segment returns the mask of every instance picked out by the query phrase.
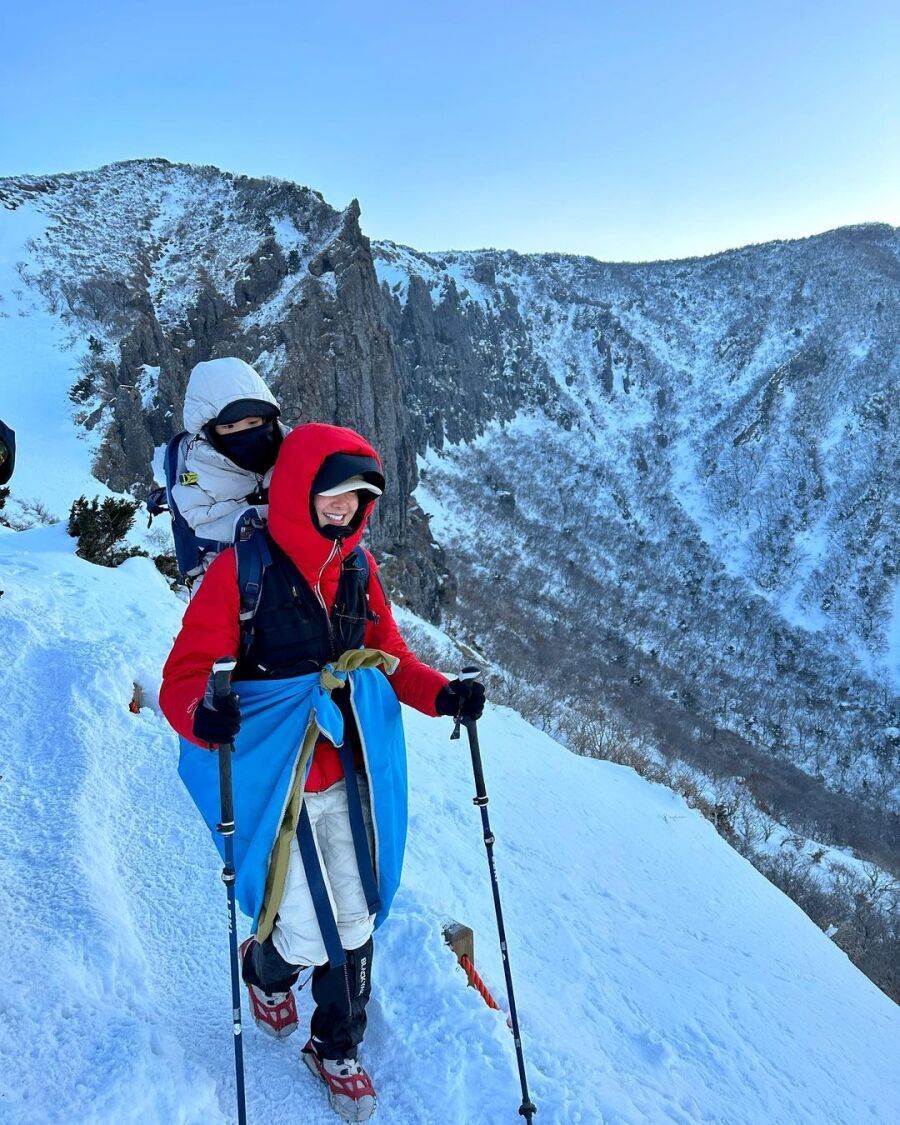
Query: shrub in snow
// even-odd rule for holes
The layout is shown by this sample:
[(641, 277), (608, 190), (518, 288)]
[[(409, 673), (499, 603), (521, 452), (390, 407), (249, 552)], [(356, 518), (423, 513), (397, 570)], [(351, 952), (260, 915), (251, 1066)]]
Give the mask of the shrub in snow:
[(89, 502), (83, 495), (74, 502), (70, 511), (68, 526), (68, 534), (78, 539), (77, 554), (83, 559), (103, 566), (114, 567), (131, 557), (146, 555), (139, 547), (127, 547), (121, 542), (132, 526), (138, 506), (136, 502), (108, 497), (101, 502), (97, 496)]
[(0, 487), (0, 525), (7, 527), (13, 527), (7, 515), (4, 511), (5, 506), (10, 494), (10, 490), (9, 487)]
[(44, 526), (57, 522), (57, 517), (53, 515), (41, 501), (30, 499), (13, 498), (11, 506), (7, 508), (6, 503), (9, 498), (10, 492), (9, 488), (2, 488), (0, 492), (0, 525), (16, 531), (22, 531), (30, 529), (36, 526)]
[(174, 585), (180, 585), (181, 581), (180, 574), (176, 558), (174, 554), (164, 553), (153, 555), (153, 561), (157, 569)]

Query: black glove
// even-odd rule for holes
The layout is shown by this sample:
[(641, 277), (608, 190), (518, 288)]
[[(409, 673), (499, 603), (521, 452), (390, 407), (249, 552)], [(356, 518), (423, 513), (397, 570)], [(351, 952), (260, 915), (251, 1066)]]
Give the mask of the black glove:
[(435, 707), (439, 714), (462, 719), (477, 720), (482, 716), (485, 702), (485, 689), (483, 683), (476, 679), (455, 679), (441, 688), (436, 698)]
[(205, 700), (195, 711), (193, 722), (193, 732), (198, 741), (214, 745), (232, 742), (240, 729), (241, 723), (240, 700), (236, 693), (232, 692), (226, 697), (213, 699), (214, 708)]

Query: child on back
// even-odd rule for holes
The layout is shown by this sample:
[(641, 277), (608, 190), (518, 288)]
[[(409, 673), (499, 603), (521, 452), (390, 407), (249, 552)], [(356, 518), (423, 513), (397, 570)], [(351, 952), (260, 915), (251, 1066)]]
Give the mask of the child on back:
[[(233, 542), (237, 520), (250, 507), (255, 507), (262, 518), (267, 518), (269, 481), (280, 444), (287, 431), (279, 422), (280, 407), (259, 373), (241, 359), (229, 357), (199, 363), (193, 368), (188, 383), (184, 406), (184, 421), (188, 436), (183, 440), (180, 477), (172, 488), (173, 497), (184, 518), (198, 537), (226, 545)], [(203, 559), (205, 568), (215, 551)]]

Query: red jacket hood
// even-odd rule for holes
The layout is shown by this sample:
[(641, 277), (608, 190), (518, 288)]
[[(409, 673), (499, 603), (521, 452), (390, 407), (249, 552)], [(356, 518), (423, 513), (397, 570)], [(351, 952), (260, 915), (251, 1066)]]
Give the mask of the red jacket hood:
[[(339, 453), (375, 458), (381, 466), (379, 455), (367, 440), (353, 430), (320, 423), (309, 423), (295, 428), (284, 440), (279, 451), (269, 489), (269, 529), (273, 538), (289, 556), (310, 584), (314, 586), (333, 549), (334, 541), (324, 536), (315, 525), (310, 511), (311, 489), (315, 477), (327, 457)], [(341, 553), (345, 556), (359, 544), (374, 504), (370, 503), (358, 528), (341, 542)]]

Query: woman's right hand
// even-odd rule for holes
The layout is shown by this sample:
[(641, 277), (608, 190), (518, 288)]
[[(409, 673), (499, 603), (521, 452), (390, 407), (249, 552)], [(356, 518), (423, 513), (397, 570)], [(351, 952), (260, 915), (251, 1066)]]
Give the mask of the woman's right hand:
[(214, 698), (212, 707), (205, 701), (195, 710), (193, 721), (193, 734), (197, 740), (213, 746), (233, 742), (240, 729), (241, 722), (240, 699), (233, 691), (229, 695), (222, 698)]

